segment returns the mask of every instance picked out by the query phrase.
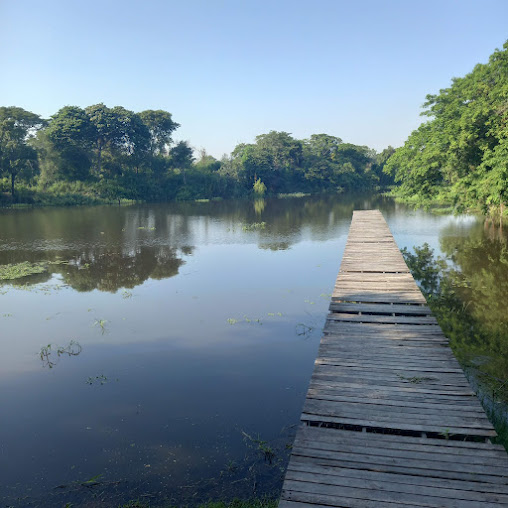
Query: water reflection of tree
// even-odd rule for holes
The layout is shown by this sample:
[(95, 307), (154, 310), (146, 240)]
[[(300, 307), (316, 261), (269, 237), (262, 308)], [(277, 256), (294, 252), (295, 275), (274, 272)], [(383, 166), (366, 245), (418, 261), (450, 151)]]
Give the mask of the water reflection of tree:
[(258, 244), (259, 249), (275, 251), (286, 250), (290, 248), (290, 243), (282, 241), (281, 242), (263, 243)]
[(508, 379), (508, 314), (506, 310), (506, 302), (508, 298), (508, 253), (506, 237), (498, 231), (494, 234), (479, 224), (470, 228), (461, 235), (455, 230), (443, 230), (441, 240), (441, 249), (446, 256), (447, 266), (439, 262), (423, 249), (418, 251), (416, 257), (407, 261), (414, 274), (415, 264), (419, 267), (424, 290), (426, 277), (430, 280), (435, 279), (438, 284), (430, 284), (426, 286), (436, 288), (430, 291), (430, 303), (457, 356), (463, 361), (475, 366), (483, 373), (491, 378), (503, 381)]
[(169, 247), (160, 246), (156, 247), (141, 247), (135, 252), (125, 254), (113, 251), (93, 252), (84, 255), (75, 260), (75, 263), (64, 268), (61, 273), (65, 282), (78, 291), (91, 291), (95, 289), (102, 291), (115, 292), (120, 288), (133, 288), (141, 284), (149, 278), (162, 279), (177, 275), (180, 267), (185, 262), (178, 256), (179, 250)]
[[(488, 329), (494, 331), (503, 330), (508, 331), (508, 313), (506, 309), (506, 302), (508, 298), (508, 253), (506, 237), (500, 236), (485, 235), (485, 231), (477, 227), (472, 230), (468, 237), (444, 236), (441, 241), (441, 248), (457, 268), (452, 273), (456, 281), (457, 292), (461, 299), (467, 303), (470, 313)], [(508, 347), (504, 352), (508, 352)]]
[(36, 258), (33, 262), (44, 264), (47, 260), (46, 272), (25, 277), (13, 282), (18, 286), (28, 287), (38, 284), (48, 282), (54, 274), (60, 274), (64, 283), (79, 291), (91, 291), (97, 289), (101, 291), (114, 292), (121, 288), (133, 288), (145, 282), (148, 278), (161, 279), (172, 277), (178, 274), (179, 268), (185, 263), (181, 256), (192, 254), (192, 247), (178, 249), (167, 246), (157, 246), (153, 247), (141, 246), (133, 252), (129, 251), (125, 253), (105, 248), (89, 248), (84, 252), (77, 255), (69, 256), (68, 262), (64, 264), (53, 264), (53, 259), (60, 259), (60, 252), (46, 252), (43, 260), (34, 255), (28, 256)]
[[(15, 284), (30, 285), (49, 281), (53, 274), (60, 274), (65, 283), (79, 291), (97, 290), (115, 292), (121, 287), (132, 288), (151, 278), (160, 279), (175, 276), (183, 262), (183, 256), (191, 254), (193, 249), (188, 243), (191, 235), (190, 216), (169, 214), (166, 208), (157, 206), (149, 207), (140, 206), (131, 208), (95, 207), (80, 209), (53, 209), (37, 210), (32, 213), (10, 214), (2, 218), (2, 246), (0, 250), (0, 264), (29, 262), (46, 264), (46, 272), (17, 280)], [(69, 264), (52, 265), (56, 261), (63, 261)]]
[(253, 204), (256, 215), (261, 215), (266, 207), (266, 200), (262, 198), (259, 198), (255, 199)]

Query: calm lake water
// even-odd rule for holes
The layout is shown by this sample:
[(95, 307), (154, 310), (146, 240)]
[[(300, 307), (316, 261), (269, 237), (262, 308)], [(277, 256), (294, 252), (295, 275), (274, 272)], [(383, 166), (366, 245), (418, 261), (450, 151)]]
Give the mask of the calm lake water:
[[(278, 494), (312, 369), (330, 297), (344, 248), (353, 209), (381, 208), (400, 248), (428, 243), (438, 252), (457, 253), (460, 246), (474, 239), (504, 243), (474, 218), (442, 216), (412, 211), (385, 198), (349, 198), (338, 196), (230, 202), (0, 211), (0, 264), (48, 261), (48, 272), (32, 276), (23, 287), (0, 284), (0, 499), (8, 506), (110, 506), (135, 498), (155, 504), (170, 500), (176, 505), (211, 499)], [(508, 297), (508, 267), (501, 272), (501, 297)]]

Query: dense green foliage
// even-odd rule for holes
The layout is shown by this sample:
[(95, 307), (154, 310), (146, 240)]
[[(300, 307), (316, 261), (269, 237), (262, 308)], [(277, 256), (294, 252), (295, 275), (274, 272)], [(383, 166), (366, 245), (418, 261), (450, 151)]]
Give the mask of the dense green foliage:
[(436, 95), (427, 95), (423, 114), (430, 119), (410, 135), (403, 147), (397, 149), (386, 165), (385, 172), (393, 176), (400, 185), (396, 191), (396, 195), (417, 205), (427, 205), (438, 202), (449, 203), (459, 212), (469, 209), (492, 215), (499, 213), (503, 214), (508, 198), (508, 41), (501, 50), (496, 50), (491, 56), (488, 63), (477, 65), (471, 73), (462, 78), (454, 78), (450, 87), (442, 90)]
[(255, 144), (239, 144), (229, 157), (223, 157), (219, 172), (236, 182), (245, 189), (253, 188), (257, 181), (262, 182), (271, 195), (299, 191), (309, 192), (336, 191), (356, 191), (372, 189), (387, 183), (382, 171), (386, 159), (368, 147), (345, 143), (339, 138), (324, 134), (313, 134), (309, 139), (297, 140), (288, 133), (272, 131), (267, 134), (257, 136)]
[(88, 204), (126, 200), (157, 201), (221, 198), (294, 192), (353, 191), (370, 189), (390, 183), (381, 170), (393, 148), (379, 155), (367, 147), (344, 143), (338, 138), (324, 134), (313, 135), (307, 140), (296, 140), (289, 133), (273, 131), (257, 136), (255, 144), (239, 144), (230, 156), (225, 155), (220, 162), (202, 150), (197, 161), (194, 157), (194, 151), (187, 141), (173, 142), (172, 135), (179, 126), (167, 111), (149, 110), (136, 113), (119, 106), (110, 108), (101, 103), (84, 108), (73, 106), (64, 106), (48, 120), (17, 107), (0, 107), (0, 203), (70, 204)]

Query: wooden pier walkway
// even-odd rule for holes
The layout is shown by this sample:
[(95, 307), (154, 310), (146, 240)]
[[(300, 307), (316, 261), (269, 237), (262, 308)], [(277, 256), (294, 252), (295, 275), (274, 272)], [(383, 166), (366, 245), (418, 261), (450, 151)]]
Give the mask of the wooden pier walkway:
[(374, 508), (411, 506), (472, 508), (508, 506), (508, 456), (502, 446), (490, 444), (489, 438), (496, 435), (418, 287), (412, 277), (381, 213), (376, 211), (355, 211), (320, 346), (283, 487), (279, 508), (304, 508), (339, 507)]

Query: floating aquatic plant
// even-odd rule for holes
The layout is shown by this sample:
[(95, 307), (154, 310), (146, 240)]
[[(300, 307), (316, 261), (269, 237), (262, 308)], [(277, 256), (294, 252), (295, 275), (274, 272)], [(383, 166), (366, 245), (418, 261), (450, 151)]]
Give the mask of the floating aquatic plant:
[(244, 224), (241, 229), (245, 232), (259, 230), (264, 230), (266, 227), (266, 222), (258, 222), (250, 224)]
[(92, 377), (88, 377), (88, 380), (87, 378), (86, 383), (90, 385), (96, 384), (105, 385), (103, 384), (107, 383), (108, 379), (105, 375), (101, 374), (102, 375)]
[(40, 262), (39, 263), (21, 262), (23, 263), (9, 264), (0, 266), (0, 280), (14, 280), (36, 274), (43, 273), (48, 270), (44, 264)]
[(307, 336), (311, 334), (314, 328), (303, 323), (300, 323), (296, 325), (296, 334), (299, 336)]
[(100, 327), (101, 331), (102, 335), (103, 334), (107, 331), (106, 329), (106, 325), (108, 321), (104, 319), (96, 319), (94, 323), (94, 326), (96, 326)]
[[(40, 358), (43, 363), (43, 366), (50, 368), (50, 369), (54, 367), (58, 361), (59, 358), (64, 355), (71, 356), (75, 356), (79, 355), (82, 351), (82, 347), (77, 341), (71, 340), (67, 346), (57, 346), (50, 344), (42, 347), (39, 353)], [(54, 356), (56, 353), (56, 358)]]

